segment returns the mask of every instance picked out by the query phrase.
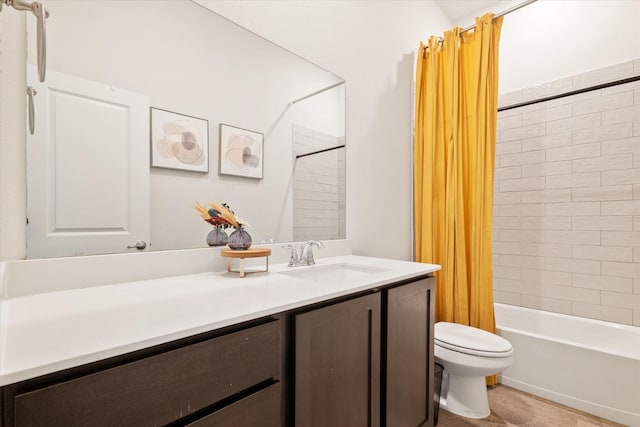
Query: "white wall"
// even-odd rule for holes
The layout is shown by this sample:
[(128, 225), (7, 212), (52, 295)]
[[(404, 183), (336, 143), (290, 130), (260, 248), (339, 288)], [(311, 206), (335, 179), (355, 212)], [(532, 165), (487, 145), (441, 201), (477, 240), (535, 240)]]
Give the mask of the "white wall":
[(25, 119), (25, 97), (26, 93), (25, 74), (26, 41), (25, 34), (25, 17), (23, 12), (19, 12), (5, 6), (0, 14), (0, 213), (0, 260), (12, 260), (25, 258), (26, 214), (25, 139), (26, 132)]
[[(320, 130), (324, 133), (338, 137), (344, 137), (345, 129), (345, 84), (341, 85), (301, 100), (302, 96), (311, 95), (311, 94), (302, 94), (296, 103), (291, 106), (291, 111), (293, 115), (293, 120), (296, 125), (311, 129)], [(318, 88), (319, 91), (324, 88)]]
[(449, 28), (451, 24), (434, 2), (396, 1), (237, 1), (218, 0), (205, 2), (211, 9), (346, 79), (347, 111), (346, 137), (347, 151), (347, 237), (353, 239), (355, 252), (359, 254), (410, 260), (413, 241), (411, 230), (412, 209), (411, 176), (412, 159), (411, 146), (411, 120), (413, 53), (420, 41)]

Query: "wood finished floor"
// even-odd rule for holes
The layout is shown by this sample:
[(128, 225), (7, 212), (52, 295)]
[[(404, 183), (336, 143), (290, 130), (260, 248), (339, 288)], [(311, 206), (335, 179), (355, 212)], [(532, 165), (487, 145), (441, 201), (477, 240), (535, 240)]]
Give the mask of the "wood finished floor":
[(560, 427), (624, 427), (624, 425), (607, 420), (573, 409), (503, 385), (499, 385), (488, 390), (491, 413), (487, 418), (474, 420), (457, 416), (443, 410), (439, 411), (438, 427), (459, 427), (478, 426), (491, 427), (495, 426)]

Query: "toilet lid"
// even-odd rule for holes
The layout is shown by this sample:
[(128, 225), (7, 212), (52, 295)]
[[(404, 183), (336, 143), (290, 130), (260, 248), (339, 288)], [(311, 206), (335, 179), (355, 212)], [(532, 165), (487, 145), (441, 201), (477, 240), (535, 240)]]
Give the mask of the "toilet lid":
[(469, 354), (479, 355), (491, 357), (505, 357), (511, 354), (513, 350), (511, 344), (505, 339), (499, 336), (477, 328), (448, 322), (437, 322), (435, 326), (434, 336), (436, 345), (447, 348), (451, 350)]

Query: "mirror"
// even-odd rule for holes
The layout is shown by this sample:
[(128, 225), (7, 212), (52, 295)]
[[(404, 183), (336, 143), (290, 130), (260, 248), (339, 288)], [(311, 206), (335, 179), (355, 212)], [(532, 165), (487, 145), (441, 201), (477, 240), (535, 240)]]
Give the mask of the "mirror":
[[(47, 87), (36, 95), (36, 133), (28, 140), (28, 258), (139, 251), (125, 246), (148, 238), (146, 251), (206, 247), (205, 237), (212, 228), (192, 209), (195, 203), (226, 202), (239, 217), (249, 222), (254, 245), (269, 237), (278, 243), (294, 240), (344, 238), (344, 147), (298, 158), (302, 154), (345, 144), (345, 87), (344, 80), (191, 1), (148, 0), (119, 2), (109, 1), (49, 0), (47, 85), (53, 85), (57, 76), (79, 91), (72, 97), (67, 89)], [(197, 166), (188, 160), (174, 167), (154, 160), (149, 153), (158, 147), (157, 125), (164, 129), (167, 122), (178, 123), (182, 118), (198, 128), (193, 139), (204, 150)], [(220, 164), (230, 160), (226, 151), (220, 156), (221, 123), (236, 132), (247, 132), (262, 140), (258, 155), (262, 168), (260, 179), (244, 173), (219, 174)], [(84, 87), (98, 88), (106, 93), (131, 95), (140, 106), (138, 116), (128, 115), (132, 104), (122, 101), (105, 104)], [(110, 118), (89, 121), (94, 107), (108, 111), (115, 123), (125, 123), (143, 133), (141, 137), (111, 126)], [(29, 23), (29, 64), (35, 64), (35, 21)], [(138, 175), (148, 183), (133, 190), (126, 184)], [(127, 150), (144, 148), (143, 160), (134, 160)], [(118, 243), (105, 246), (100, 243), (107, 234), (119, 237)], [(73, 234), (78, 234), (72, 249), (59, 242)], [(129, 232), (134, 221), (143, 230), (141, 239)], [(193, 141), (181, 140), (181, 147), (188, 147)], [(47, 242), (31, 238), (39, 233)], [(83, 104), (75, 103), (81, 93)]]

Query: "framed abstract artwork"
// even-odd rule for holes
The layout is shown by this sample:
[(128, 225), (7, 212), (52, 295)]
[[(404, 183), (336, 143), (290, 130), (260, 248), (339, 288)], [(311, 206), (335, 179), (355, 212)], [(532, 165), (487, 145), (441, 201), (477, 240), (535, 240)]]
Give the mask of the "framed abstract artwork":
[(209, 161), (209, 143), (208, 120), (151, 107), (151, 166), (155, 167), (190, 171), (207, 173)]
[(224, 124), (220, 124), (219, 147), (220, 145), (219, 160), (219, 174), (224, 175), (231, 175), (257, 179), (263, 179), (263, 151), (264, 139), (263, 134), (248, 130)]

